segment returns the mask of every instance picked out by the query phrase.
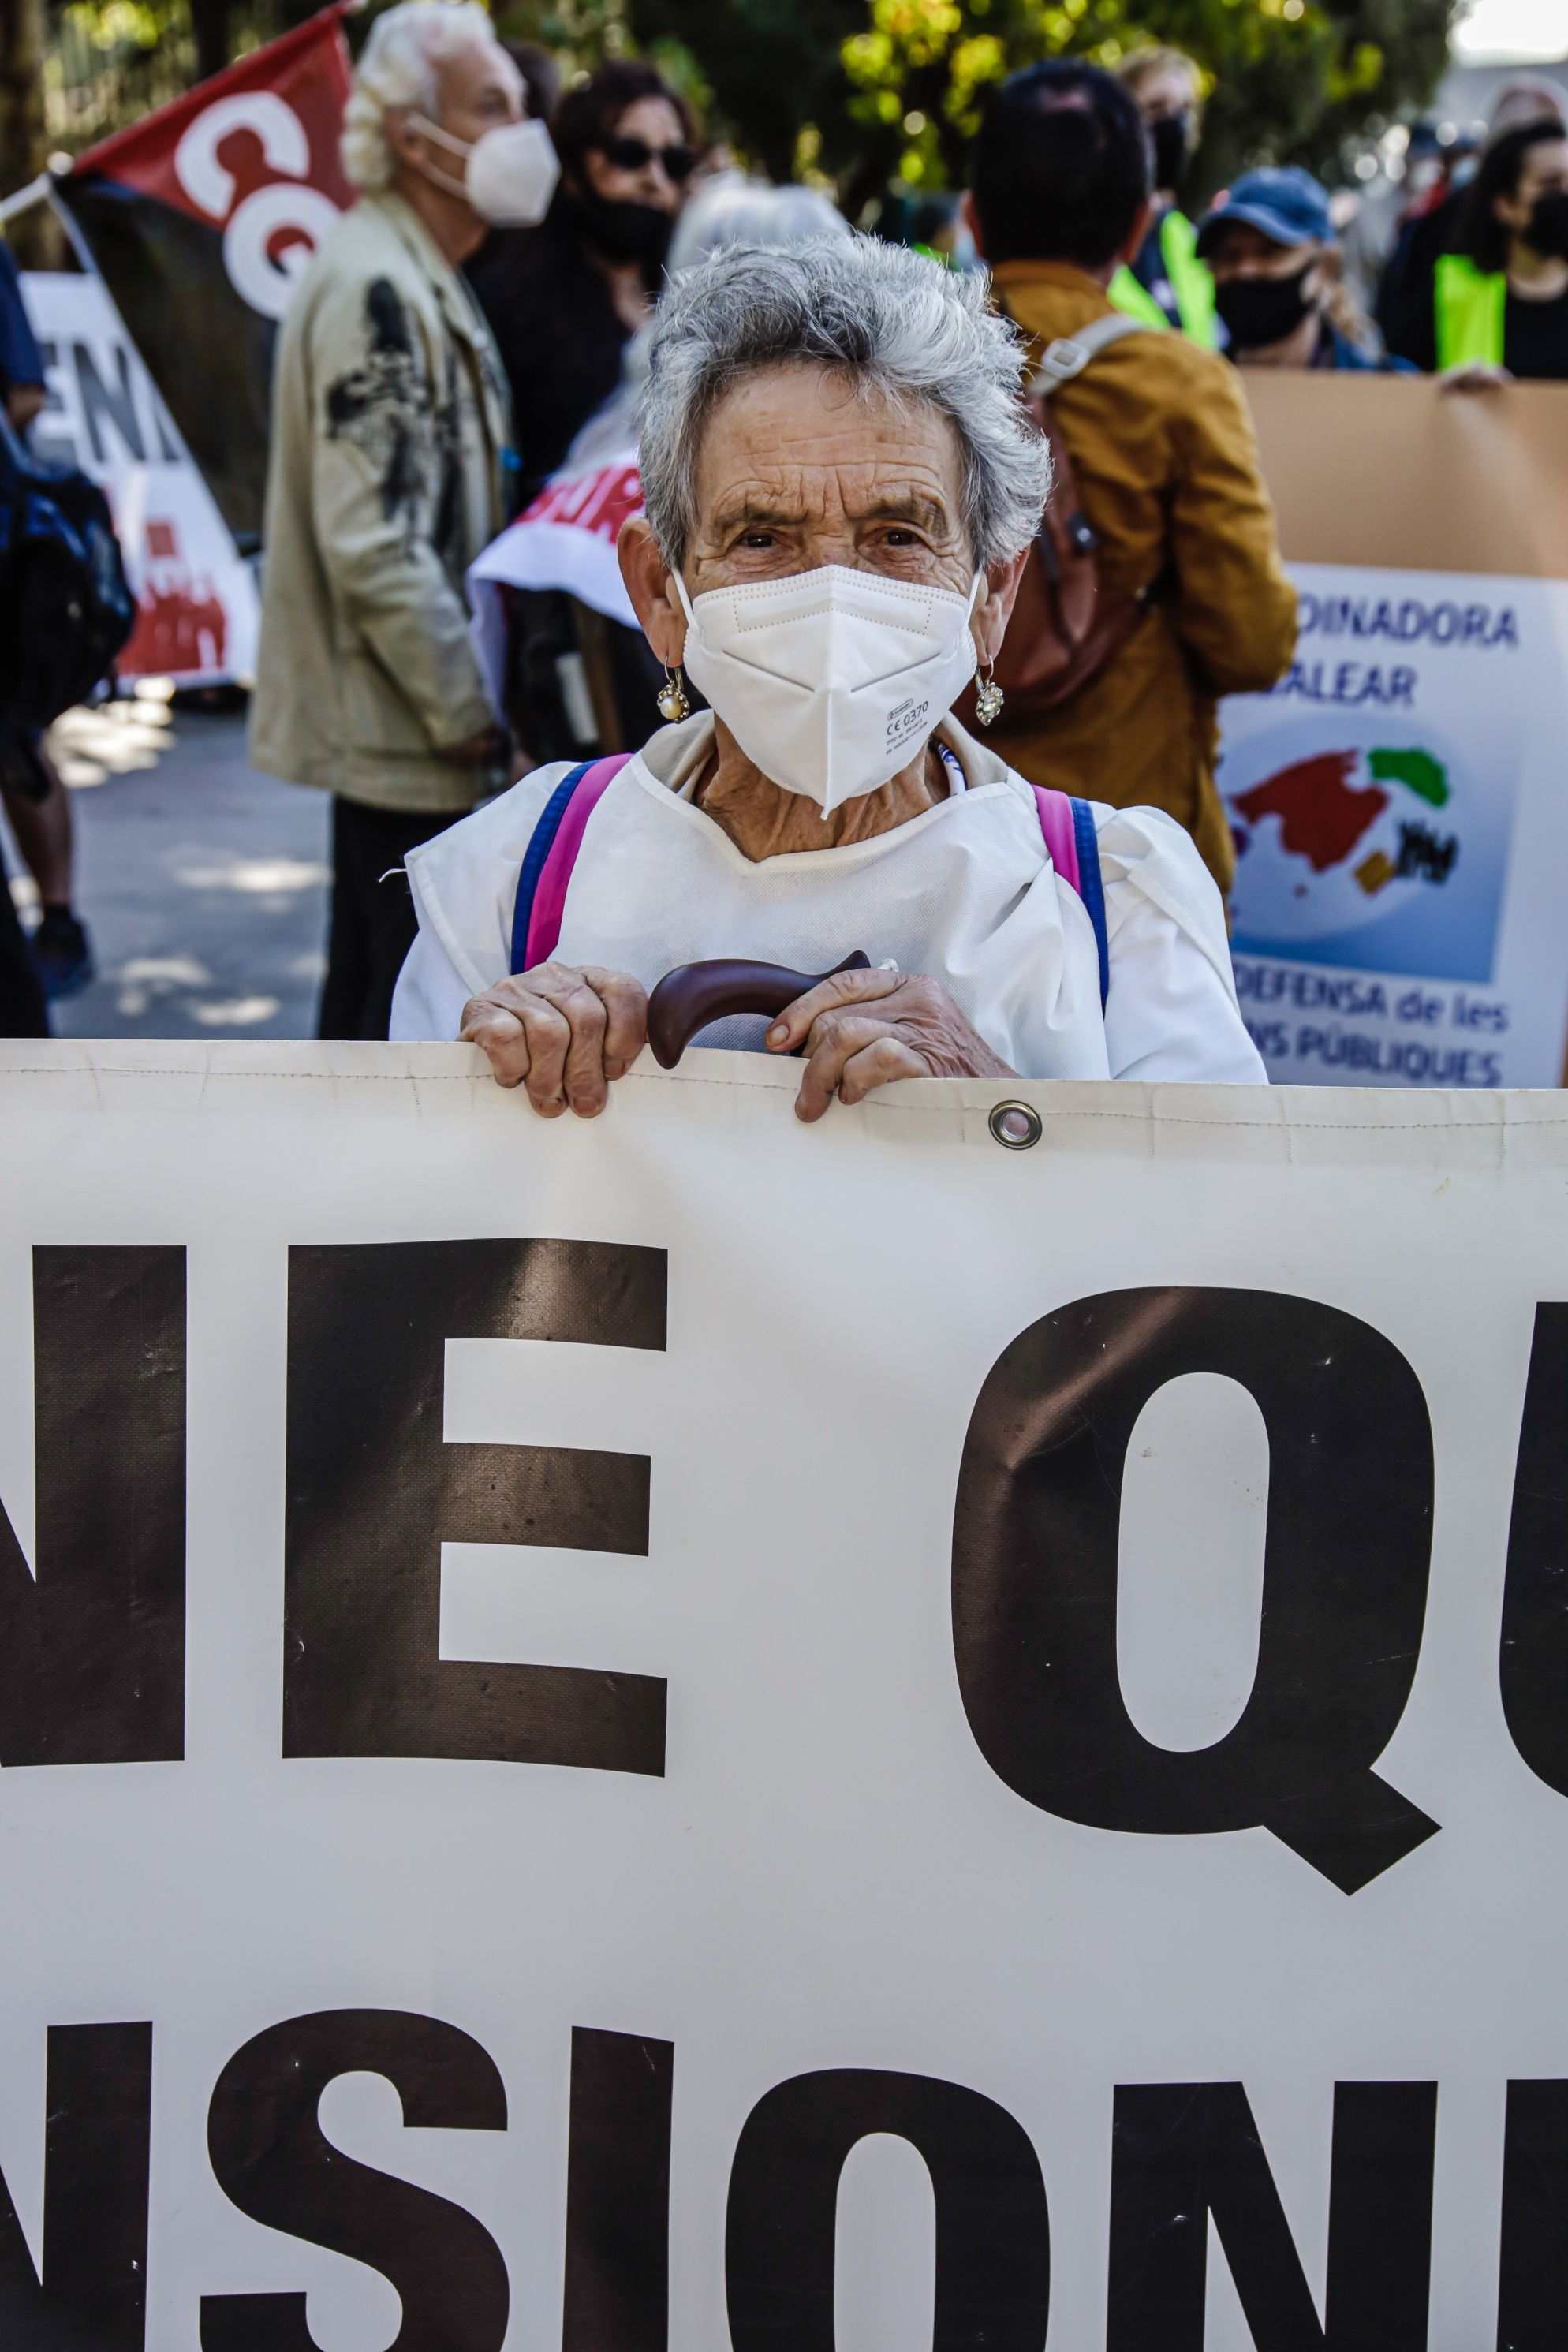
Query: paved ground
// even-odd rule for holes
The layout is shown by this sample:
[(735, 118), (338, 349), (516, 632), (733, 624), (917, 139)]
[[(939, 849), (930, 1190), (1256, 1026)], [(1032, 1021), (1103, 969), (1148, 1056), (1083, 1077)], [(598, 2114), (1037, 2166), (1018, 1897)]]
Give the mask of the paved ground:
[[(162, 701), (133, 699), (68, 714), (54, 731), (53, 746), (73, 796), (78, 847), (78, 907), (92, 931), (100, 976), (87, 991), (52, 1009), (58, 1034), (80, 1036), (302, 1037), (311, 1035), (325, 939), (328, 805), (325, 797), (258, 776), (246, 761), (243, 717), (174, 712)], [(7, 844), (7, 866), (15, 876), (18, 860)]]

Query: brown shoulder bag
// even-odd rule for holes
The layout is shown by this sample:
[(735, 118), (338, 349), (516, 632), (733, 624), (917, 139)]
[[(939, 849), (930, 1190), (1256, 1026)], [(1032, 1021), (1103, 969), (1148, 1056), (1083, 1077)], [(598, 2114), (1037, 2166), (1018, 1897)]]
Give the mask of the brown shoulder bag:
[(1080, 374), (1101, 352), (1128, 334), (1151, 331), (1138, 320), (1116, 311), (1047, 346), (1026, 397), (1051, 451), (1052, 490), (1025, 565), (1009, 625), (993, 673), (1012, 712), (1037, 713), (1055, 708), (1089, 681), (1138, 628), (1156, 599), (1158, 583), (1151, 583), (1132, 595), (1110, 596), (1100, 577), (1098, 537), (1080, 508), (1073, 460), (1050, 409), (1054, 391)]

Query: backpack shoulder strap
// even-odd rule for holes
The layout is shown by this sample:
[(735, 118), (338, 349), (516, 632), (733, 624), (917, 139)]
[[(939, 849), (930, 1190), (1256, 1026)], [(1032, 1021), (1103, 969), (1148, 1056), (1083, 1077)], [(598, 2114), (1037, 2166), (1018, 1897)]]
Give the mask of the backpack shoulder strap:
[(1153, 331), (1141, 320), (1116, 310), (1092, 320), (1072, 336), (1058, 338), (1047, 346), (1041, 355), (1039, 369), (1029, 387), (1030, 392), (1047, 399), (1055, 389), (1079, 376), (1100, 352), (1128, 336)]
[(574, 767), (555, 788), (536, 824), (521, 864), (512, 919), (510, 971), (515, 975), (550, 959), (558, 944), (566, 893), (589, 817), (604, 792), (633, 755), (623, 753)]
[(1090, 803), (1047, 787), (1033, 786), (1042, 836), (1055, 868), (1077, 893), (1089, 918), (1096, 940), (1102, 1015), (1108, 1002), (1110, 976), (1108, 928), (1097, 834)]

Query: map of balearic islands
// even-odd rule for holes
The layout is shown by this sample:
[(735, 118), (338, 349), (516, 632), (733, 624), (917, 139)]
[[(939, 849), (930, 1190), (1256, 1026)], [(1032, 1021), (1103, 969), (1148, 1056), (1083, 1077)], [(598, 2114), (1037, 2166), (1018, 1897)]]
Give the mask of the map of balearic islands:
[[(1323, 751), (1283, 768), (1235, 799), (1233, 809), (1250, 824), (1272, 814), (1279, 819), (1282, 848), (1303, 858), (1314, 873), (1324, 874), (1347, 860), (1394, 796), (1384, 785), (1401, 788), (1434, 809), (1446, 805), (1451, 793), (1446, 769), (1432, 754), (1416, 747)], [(1370, 898), (1401, 875), (1419, 872), (1433, 879), (1445, 879), (1457, 854), (1457, 842), (1440, 843), (1426, 826), (1417, 822), (1402, 825), (1399, 856), (1374, 849), (1353, 870), (1355, 880)], [(1367, 782), (1352, 782), (1363, 763)]]

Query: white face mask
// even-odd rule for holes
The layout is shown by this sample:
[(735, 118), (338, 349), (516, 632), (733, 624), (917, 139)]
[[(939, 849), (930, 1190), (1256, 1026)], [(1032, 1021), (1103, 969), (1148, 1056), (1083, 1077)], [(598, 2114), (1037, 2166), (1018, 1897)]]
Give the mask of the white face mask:
[(968, 625), (982, 582), (978, 572), (967, 595), (831, 564), (784, 578), (717, 589), (690, 599), (678, 573), (675, 584), (689, 622), (683, 665), (748, 757), (776, 784), (818, 803), (825, 813), (878, 788), (913, 760), (974, 673), (978, 656)]
[(534, 226), (545, 217), (559, 175), (559, 163), (545, 123), (532, 119), (495, 126), (470, 144), (457, 139), (421, 114), (408, 116), (411, 125), (464, 160), (463, 176), (458, 180), (426, 165), (420, 167), (430, 181), (447, 193), (462, 197), (481, 218), (498, 226)]

